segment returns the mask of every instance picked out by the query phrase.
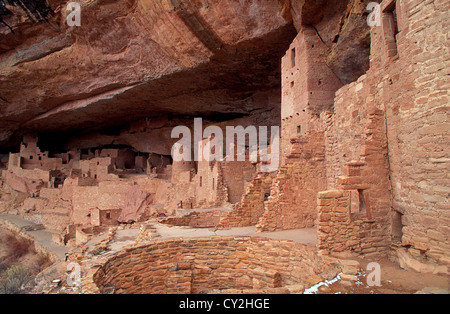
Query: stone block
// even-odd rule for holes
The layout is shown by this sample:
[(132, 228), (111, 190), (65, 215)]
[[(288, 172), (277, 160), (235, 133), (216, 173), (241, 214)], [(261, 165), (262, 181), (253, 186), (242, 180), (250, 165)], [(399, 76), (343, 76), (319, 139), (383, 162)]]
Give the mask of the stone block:
[(340, 277), (342, 280), (349, 281), (354, 281), (352, 282), (358, 281), (358, 277), (354, 275), (346, 274), (345, 275), (344, 273), (340, 275)]
[(341, 190), (330, 190), (328, 191), (322, 191), (318, 193), (317, 197), (320, 199), (338, 198), (343, 196), (343, 191)]

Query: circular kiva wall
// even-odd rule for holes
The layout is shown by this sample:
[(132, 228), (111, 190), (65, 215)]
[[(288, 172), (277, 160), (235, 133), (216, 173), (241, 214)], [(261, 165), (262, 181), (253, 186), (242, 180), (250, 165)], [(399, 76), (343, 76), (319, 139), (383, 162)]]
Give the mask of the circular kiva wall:
[(100, 292), (164, 294), (181, 293), (204, 293), (212, 290), (237, 289), (267, 289), (299, 284), (312, 285), (326, 279), (330, 279), (336, 274), (317, 254), (315, 247), (284, 240), (273, 240), (264, 238), (248, 237), (212, 237), (181, 240), (177, 239), (160, 241), (135, 248), (131, 248), (111, 258), (98, 269), (93, 277), (94, 281)]

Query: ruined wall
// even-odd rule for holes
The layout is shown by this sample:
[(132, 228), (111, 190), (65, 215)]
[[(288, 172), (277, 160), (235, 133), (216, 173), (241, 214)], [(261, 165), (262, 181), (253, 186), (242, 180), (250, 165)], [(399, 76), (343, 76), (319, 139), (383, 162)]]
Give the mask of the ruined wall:
[(214, 162), (210, 162), (203, 160), (198, 162), (198, 169), (197, 173), (192, 182), (195, 188), (195, 194), (190, 196), (194, 196), (196, 201), (194, 207), (200, 206), (198, 207), (220, 204), (222, 200), (218, 199), (217, 186), (222, 183), (222, 172), (219, 165)]
[(49, 152), (42, 152), (37, 145), (38, 139), (36, 134), (27, 134), (23, 136), (23, 140), (20, 146), (20, 151), (18, 155), (20, 156), (20, 167), (24, 169), (33, 169), (37, 168), (39, 169), (48, 170), (61, 169), (63, 165), (63, 162), (61, 158), (49, 158)]
[(256, 225), (264, 212), (264, 205), (270, 194), (270, 189), (275, 173), (265, 173), (259, 172), (253, 179), (247, 188), (247, 189), (240, 202), (236, 204), (232, 211), (220, 221), (219, 227), (239, 227)]
[[(259, 230), (274, 230), (288, 226), (295, 220), (295, 207), (305, 209), (304, 198), (298, 197), (306, 188), (291, 173), (299, 173), (304, 165), (290, 163), (289, 153), (300, 138), (306, 143), (315, 141), (307, 136), (311, 130), (323, 133), (325, 179), (321, 182), (329, 189), (338, 189), (349, 195), (350, 229), (356, 226), (345, 241), (357, 241), (350, 244), (336, 244), (335, 250), (347, 249), (364, 253), (385, 251), (394, 244), (406, 247), (408, 252), (419, 260), (447, 264), (450, 256), (449, 235), (448, 187), (450, 182), (444, 171), (448, 166), (449, 119), (448, 112), (448, 57), (448, 24), (444, 15), (450, 5), (444, 1), (432, 1), (384, 0), (381, 5), (381, 26), (371, 28), (370, 69), (355, 81), (340, 88), (339, 84), (321, 80), (321, 74), (329, 74), (321, 56), (326, 49), (314, 38), (314, 32), (305, 25), (283, 59), (282, 152), (286, 166), (280, 169), (273, 192), (258, 226)], [(303, 179), (310, 187), (313, 174)], [(334, 105), (327, 107), (331, 93)], [(308, 218), (301, 217), (307, 226)], [(315, 211), (309, 209), (312, 218)], [(328, 84), (329, 88), (319, 89)]]
[(222, 168), (223, 180), (223, 184), (227, 187), (228, 195), (228, 201), (232, 204), (238, 203), (241, 199), (250, 183), (256, 174), (256, 166), (247, 161), (227, 161), (222, 163), (221, 164)]
[(314, 27), (304, 25), (282, 60), (282, 136), (281, 140), (282, 156), (283, 157), (290, 153), (290, 139), (306, 134), (310, 131), (323, 131), (323, 126), (320, 120), (320, 113), (324, 110), (333, 106), (335, 91), (343, 85), (336, 76), (329, 68), (326, 63), (326, 59), (328, 52), (328, 48), (321, 40)]
[(20, 192), (25, 193), (31, 196), (34, 193), (38, 192), (40, 188), (49, 186), (50, 180), (50, 175), (49, 171), (38, 169), (23, 169), (10, 163), (7, 170), (2, 170), (3, 182), (15, 190)]
[(326, 188), (325, 142), (324, 133), (326, 128), (324, 123), (321, 119), (322, 113), (333, 107), (335, 91), (343, 85), (326, 64), (328, 48), (314, 27), (304, 24), (282, 60), (282, 107), (281, 166), (271, 188), (271, 195), (268, 200), (263, 214), (257, 226), (259, 231), (269, 231), (300, 228), (309, 228), (314, 226), (317, 217), (316, 204), (316, 193)]
[(175, 162), (172, 171), (172, 179), (173, 187), (171, 191), (171, 202), (167, 205), (173, 209), (180, 208), (188, 209), (199, 208), (204, 208), (218, 206), (227, 201), (227, 194), (223, 192), (223, 183), (221, 168), (219, 164), (205, 161), (200, 161), (198, 164), (198, 170), (196, 174), (195, 162)]
[(98, 186), (74, 186), (73, 189), (72, 201), (73, 209), (71, 218), (71, 222), (75, 224), (80, 224), (87, 225), (91, 224), (91, 210), (94, 209), (105, 210), (122, 209), (126, 207), (128, 199), (128, 196), (134, 187), (133, 181), (121, 180), (116, 181), (104, 181), (99, 183)]
[(327, 168), (327, 175), (338, 175), (326, 181), (329, 189), (341, 189), (350, 191), (355, 195), (361, 195), (361, 207), (365, 207), (361, 214), (365, 218), (364, 231), (358, 235), (368, 241), (367, 246), (371, 246), (370, 251), (385, 250), (389, 247), (391, 236), (390, 228), (392, 215), (391, 186), (389, 174), (389, 165), (385, 115), (384, 110), (378, 109), (381, 105), (374, 100), (377, 95), (376, 88), (371, 82), (367, 82), (367, 76), (363, 76), (355, 82), (345, 86), (336, 93), (335, 112), (331, 132), (327, 132), (326, 152)]
[(360, 233), (360, 225), (359, 221), (354, 221), (351, 216), (350, 208), (351, 198), (350, 192), (339, 190), (330, 190), (318, 193), (318, 248), (321, 254), (328, 254), (331, 252), (339, 252), (351, 250), (361, 253)]
[[(448, 23), (445, 16), (449, 8), (448, 1), (426, 1), (390, 0), (382, 2), (382, 25), (371, 29), (372, 44), (371, 49), (370, 70), (355, 82), (345, 86), (336, 93), (334, 113), (327, 115), (326, 150), (328, 188), (342, 188), (355, 191), (362, 190), (369, 200), (366, 210), (367, 219), (372, 221), (371, 230), (360, 234), (361, 239), (378, 237), (385, 248), (394, 243), (407, 247), (410, 254), (420, 259), (447, 264), (450, 253), (449, 241), (448, 187), (450, 182), (444, 171), (448, 166), (449, 119), (448, 112), (448, 74), (449, 62), (444, 56), (448, 54)], [(353, 162), (363, 162), (355, 171), (361, 171), (359, 175), (351, 174)]]
[(27, 198), (19, 209), (19, 213), (26, 215), (27, 218), (37, 221), (43, 224), (47, 229), (60, 231), (64, 231), (70, 220), (69, 214), (72, 208), (70, 202), (62, 199), (62, 189), (46, 188), (42, 188), (39, 192), (39, 196)]
[(359, 202), (359, 194), (349, 190), (329, 190), (327, 191), (319, 192), (317, 201), (318, 203), (318, 248), (321, 254), (327, 255), (333, 252), (339, 252), (350, 251), (361, 254), (378, 253), (386, 251), (389, 243), (383, 230), (379, 230), (380, 226), (386, 226), (372, 219), (368, 218), (365, 212), (361, 210)]
[(90, 212), (91, 218), (91, 225), (94, 226), (108, 226), (117, 225), (122, 210), (120, 209), (115, 209), (101, 210), (97, 208), (93, 209), (92, 208)]
[(325, 130), (324, 134), (325, 146), (325, 154), (326, 182), (327, 189), (335, 189), (337, 186), (337, 178), (343, 174), (340, 163), (340, 155), (338, 149), (338, 144), (334, 126), (335, 126), (335, 120), (336, 116), (334, 110), (322, 113), (321, 117), (324, 123)]
[(211, 228), (215, 227), (220, 222), (222, 218), (228, 215), (228, 211), (218, 209), (216, 210), (211, 210), (203, 211), (195, 210), (179, 217), (169, 217), (160, 221), (160, 222), (168, 225), (177, 226), (188, 226), (194, 228)]
[[(176, 200), (178, 208), (208, 208), (235, 204), (239, 202), (256, 173), (256, 166), (249, 161), (237, 161), (236, 159), (232, 161), (208, 161), (209, 157), (204, 156), (200, 161), (176, 161), (173, 163), (171, 180), (174, 185), (174, 197)], [(206, 147), (210, 139), (202, 139), (202, 147)]]
[(314, 227), (317, 216), (316, 203), (316, 197), (317, 193), (326, 187), (326, 175), (324, 163), (324, 140), (322, 132), (309, 132), (306, 136), (299, 137), (297, 140), (292, 140), (293, 145), (291, 153), (286, 158), (285, 165), (280, 167), (276, 177), (273, 182), (271, 189), (271, 193), (269, 197), (263, 214), (257, 225), (257, 230), (262, 231), (270, 231)]
[[(94, 273), (92, 278), (100, 292), (113, 285), (116, 293), (196, 293), (233, 288), (246, 289), (268, 289), (297, 284), (311, 285), (320, 282), (325, 277), (333, 278), (336, 274), (336, 270), (317, 256), (315, 247), (284, 240), (271, 240), (263, 238), (233, 237), (203, 238), (159, 241), (140, 247), (130, 249), (110, 259)], [(84, 289), (93, 289), (87, 284), (83, 284)]]
[(102, 180), (106, 180), (110, 179), (115, 176), (109, 173), (113, 170), (112, 161), (112, 157), (102, 157), (100, 158), (94, 158), (87, 160), (80, 160), (78, 163), (81, 173), (82, 177), (88, 177), (99, 181)]

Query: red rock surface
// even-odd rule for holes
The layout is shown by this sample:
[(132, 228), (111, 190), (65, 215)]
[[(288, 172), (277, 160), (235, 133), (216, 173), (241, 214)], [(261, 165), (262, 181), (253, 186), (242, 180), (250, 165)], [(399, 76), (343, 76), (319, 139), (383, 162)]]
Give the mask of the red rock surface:
[[(0, 148), (20, 147), (20, 153), (11, 153), (2, 177), (7, 193), (1, 196), (0, 206), (40, 219), (52, 229), (71, 224), (66, 234), (59, 234), (61, 242), (84, 243), (96, 227), (166, 215), (187, 214), (172, 220), (187, 224), (215, 225), (221, 227), (254, 225), (261, 231), (317, 227), (320, 254), (346, 253), (393, 255), (404, 268), (448, 274), (449, 256), (449, 180), (448, 67), (448, 0), (381, 0), (382, 25), (370, 28), (367, 22), (367, 0), (331, 1), (287, 1), (264, 0), (252, 1), (136, 0), (132, 1), (82, 1), (82, 26), (70, 28), (64, 23), (64, 4), (49, 1), (55, 14), (45, 15), (38, 24), (32, 14), (11, 7), (13, 14), (2, 14), (0, 50)], [(169, 156), (173, 141), (170, 130), (177, 125), (191, 126), (194, 116), (202, 116), (206, 125), (277, 125), (281, 127), (279, 171), (267, 175), (259, 173), (264, 162), (194, 161), (173, 161)], [(191, 210), (227, 207), (231, 212), (223, 217), (194, 214)], [(211, 137), (199, 140), (207, 144)], [(10, 189), (22, 194), (15, 197)]]
[(65, 2), (49, 1), (55, 12), (48, 22), (34, 23), (17, 14), (5, 17), (5, 21), (15, 30), (13, 35), (5, 25), (0, 26), (0, 84), (1, 108), (0, 144), (4, 145), (13, 137), (16, 141), (26, 130), (59, 131), (113, 126), (144, 117), (165, 113), (174, 113), (191, 115), (224, 112), (245, 112), (274, 105), (260, 100), (279, 90), (279, 58), (295, 35), (291, 20), (282, 17), (280, 4), (276, 0), (247, 2), (225, 1), (129, 1), (82, 1), (81, 27), (69, 27), (65, 22)]
[[(315, 1), (262, 0), (247, 2), (209, 0), (205, 1), (130, 0), (112, 1), (81, 1), (81, 27), (69, 27), (66, 22), (66, 1), (46, 1), (54, 13), (47, 16), (45, 21), (37, 23), (16, 6), (7, 6), (13, 14), (1, 16), (14, 32), (4, 25), (0, 25), (0, 137), (0, 146), (16, 147), (23, 134), (32, 131), (47, 133), (76, 132), (110, 128), (147, 117), (154, 117), (163, 114), (190, 115), (207, 115), (224, 113), (245, 114), (279, 108), (280, 78), (280, 59), (294, 37), (301, 24), (313, 24), (326, 45), (332, 49), (329, 63), (342, 73), (341, 64), (332, 56), (343, 57), (356, 55), (363, 48), (351, 44), (361, 39), (347, 35), (361, 27), (361, 12), (355, 12), (353, 1), (330, 3)], [(350, 22), (342, 26), (344, 14), (351, 15)], [(341, 75), (345, 81), (354, 67)], [(346, 32), (339, 38), (342, 27)], [(270, 122), (278, 124), (277, 117)]]

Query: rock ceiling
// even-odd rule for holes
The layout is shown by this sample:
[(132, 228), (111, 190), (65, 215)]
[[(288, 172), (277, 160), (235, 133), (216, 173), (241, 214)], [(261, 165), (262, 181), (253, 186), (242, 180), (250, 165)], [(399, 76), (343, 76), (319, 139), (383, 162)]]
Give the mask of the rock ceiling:
[[(307, 23), (315, 23), (330, 45), (339, 31), (340, 20), (347, 7), (347, 1), (319, 10), (325, 1), (315, 2), (266, 0), (247, 1), (225, 0), (96, 0), (81, 0), (81, 26), (69, 27), (66, 22), (66, 1), (0, 0), (0, 147), (16, 146), (23, 133), (36, 131), (43, 132), (76, 132), (109, 128), (140, 119), (168, 114), (191, 116), (197, 115), (246, 114), (279, 106), (280, 98), (280, 60), (294, 37), (303, 17), (305, 21), (312, 16), (321, 17)], [(324, 16), (335, 23), (323, 23)]]

